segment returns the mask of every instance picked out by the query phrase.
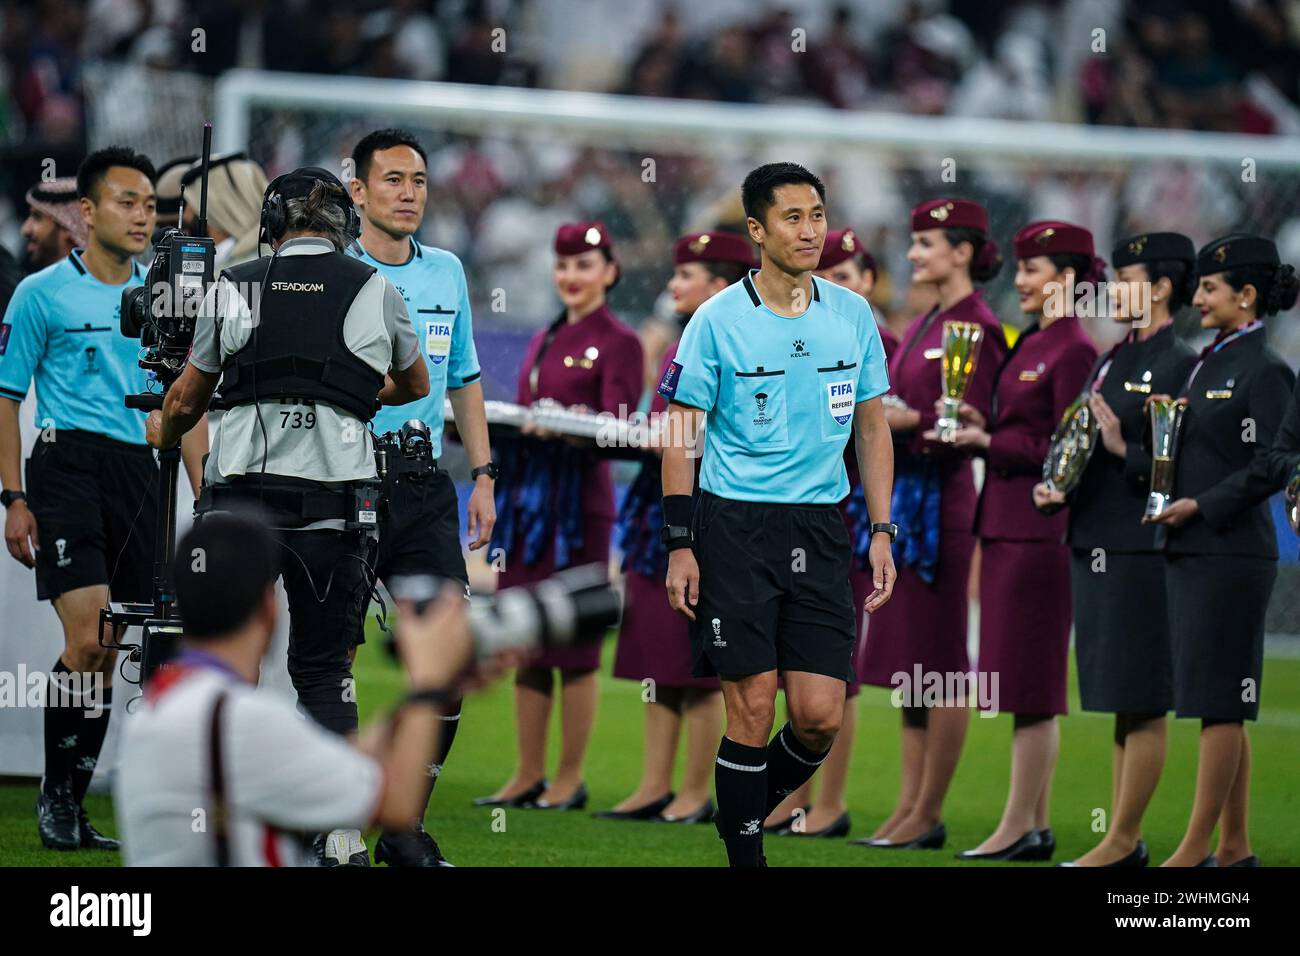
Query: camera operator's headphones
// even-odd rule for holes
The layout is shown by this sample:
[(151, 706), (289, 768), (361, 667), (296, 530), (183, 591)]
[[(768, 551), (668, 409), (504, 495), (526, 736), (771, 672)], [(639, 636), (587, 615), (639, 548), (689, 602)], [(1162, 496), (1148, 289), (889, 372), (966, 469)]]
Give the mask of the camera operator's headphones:
[(318, 182), (323, 185), (335, 204), (347, 216), (344, 231), (349, 240), (358, 238), (361, 233), (361, 220), (348, 192), (340, 180), (326, 169), (308, 166), (299, 168), (275, 178), (268, 184), (264, 193), (260, 215), (261, 234), (258, 241), (269, 244), (285, 232), (288, 220), (287, 201), (291, 199), (306, 199)]

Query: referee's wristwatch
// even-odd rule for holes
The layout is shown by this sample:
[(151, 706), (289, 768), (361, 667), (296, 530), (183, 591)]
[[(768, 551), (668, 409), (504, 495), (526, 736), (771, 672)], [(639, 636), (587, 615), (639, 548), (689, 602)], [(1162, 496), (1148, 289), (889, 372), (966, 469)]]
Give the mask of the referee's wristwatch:
[(891, 543), (896, 539), (899, 530), (897, 524), (893, 523), (873, 523), (870, 528), (871, 536), (873, 536), (877, 533), (885, 533), (889, 535)]
[(494, 462), (490, 461), (487, 464), (473, 468), (470, 472), (471, 480), (475, 480), (482, 475), (486, 475), (494, 482), (499, 478), (499, 468)]
[(0, 490), (0, 503), (4, 508), (8, 509), (12, 503), (19, 500), (26, 501), (27, 496), (22, 490)]

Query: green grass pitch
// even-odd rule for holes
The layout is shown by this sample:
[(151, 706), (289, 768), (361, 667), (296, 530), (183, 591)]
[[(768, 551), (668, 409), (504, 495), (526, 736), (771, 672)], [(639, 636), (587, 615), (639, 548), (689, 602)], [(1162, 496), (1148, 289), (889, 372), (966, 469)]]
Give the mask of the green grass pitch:
[[(504, 827), (493, 827), (493, 810), (471, 807), (471, 798), (493, 792), (512, 772), (515, 752), (511, 685), (503, 681), (468, 700), (454, 750), (436, 790), (426, 823), (452, 863), (473, 866), (713, 866), (725, 864), (725, 855), (713, 827), (597, 821), (587, 812), (505, 810)], [(997, 824), (1008, 779), (1011, 717), (1003, 715), (993, 719), (974, 718), (945, 809), (950, 842), (943, 851), (879, 851), (851, 845), (843, 840), (766, 839), (766, 853), (773, 866), (969, 866), (1009, 864), (957, 864), (952, 853), (975, 845)], [(1266, 866), (1300, 865), (1300, 791), (1296, 786), (1300, 736), (1300, 659), (1269, 657), (1264, 671), (1262, 720), (1250, 727), (1253, 761), (1251, 824), (1253, 847)], [(1058, 841), (1056, 862), (1077, 857), (1100, 838), (1092, 829), (1098, 807), (1109, 813), (1111, 719), (1080, 712), (1072, 681), (1070, 715), (1062, 720), (1061, 753), (1053, 789), (1052, 822)], [(596, 723), (586, 766), (592, 809), (607, 808), (631, 792), (639, 777), (643, 726), (640, 684), (608, 677), (614, 644), (607, 643)], [(898, 716), (885, 689), (863, 688), (848, 799), (855, 837), (866, 836), (892, 808), (897, 786)], [(1192, 800), (1199, 723), (1172, 720), (1167, 766), (1146, 820), (1144, 834), (1156, 863), (1172, 852), (1182, 834)], [(118, 855), (92, 852), (58, 853), (42, 850), (35, 829), (35, 785), (0, 786), (0, 866), (113, 866)], [(374, 638), (361, 649), (356, 668), (363, 720), (392, 705), (402, 691), (402, 677)], [(92, 818), (104, 832), (115, 833), (109, 796), (93, 793), (86, 802)], [(553, 713), (551, 767), (558, 741), (558, 713)]]

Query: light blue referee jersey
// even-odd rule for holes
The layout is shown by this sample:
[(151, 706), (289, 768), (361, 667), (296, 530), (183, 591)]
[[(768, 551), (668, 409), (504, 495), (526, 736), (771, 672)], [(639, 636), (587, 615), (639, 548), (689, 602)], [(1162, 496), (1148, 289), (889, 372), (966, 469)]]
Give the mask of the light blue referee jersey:
[(665, 398), (707, 411), (706, 446), (699, 483), (703, 489), (721, 497), (746, 501), (814, 504), (839, 502), (849, 491), (842, 455), (851, 431), (855, 404), (885, 394), (889, 386), (883, 348), (870, 306), (856, 292), (813, 278), (813, 301), (801, 317), (780, 316), (764, 304), (752, 280), (753, 272), (709, 300), (694, 313), (658, 390)]
[(376, 415), (371, 426), (377, 434), (395, 430), (412, 418), (422, 419), (431, 429), (433, 457), (440, 457), (446, 390), (460, 388), (477, 380), (481, 373), (472, 334), (472, 321), (465, 274), (462, 264), (454, 253), (417, 243), (412, 238), (410, 256), (404, 264), (396, 265), (380, 262), (367, 253), (358, 240), (350, 249), (351, 253), (376, 269), (395, 285), (405, 302), (429, 370), (430, 392), (425, 398), (402, 406), (385, 406)]
[(0, 396), (22, 401), (34, 377), (36, 390), (36, 426), (92, 432), (128, 443), (145, 445), (145, 413), (125, 407), (124, 396), (145, 391), (148, 374), (139, 367), (140, 342), (120, 334), (121, 296), (126, 288), (143, 284), (145, 269), (133, 261), (131, 278), (122, 285), (107, 285), (91, 275), (76, 249), (64, 259), (20, 281), (0, 322)]

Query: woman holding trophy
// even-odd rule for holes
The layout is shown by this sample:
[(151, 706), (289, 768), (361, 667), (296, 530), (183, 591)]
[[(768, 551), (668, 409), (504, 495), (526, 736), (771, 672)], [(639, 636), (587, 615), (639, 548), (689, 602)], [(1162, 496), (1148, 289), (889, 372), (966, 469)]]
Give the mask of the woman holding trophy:
[(1002, 818), (995, 831), (976, 848), (958, 854), (959, 859), (1000, 860), (1043, 860), (1051, 857), (1055, 843), (1048, 822), (1050, 786), (1059, 747), (1057, 715), (1065, 713), (1069, 634), (1071, 617), (1069, 552), (1064, 544), (1065, 514), (1045, 515), (1035, 509), (1032, 494), (1057, 421), (1083, 388), (1097, 353), (1074, 313), (1076, 298), (1095, 294), (1095, 285), (1104, 279), (1104, 263), (1094, 255), (1092, 233), (1074, 224), (1043, 220), (1023, 227), (1013, 239), (1017, 261), (1016, 285), (1022, 312), (1038, 318), (1020, 336), (996, 374), (989, 416), (963, 407), (955, 445), (986, 457), (987, 471), (974, 523), (981, 544), (979, 677), (993, 690), (991, 705), (981, 698), (981, 707), (1012, 712), (1014, 724), (1010, 787)]
[[(643, 376), (643, 356), (639, 338), (608, 309), (605, 296), (620, 274), (605, 227), (597, 221), (562, 225), (556, 233), (554, 283), (564, 307), (556, 319), (532, 337), (520, 369), (516, 401), (525, 406), (546, 399), (576, 410), (626, 412), (637, 408)], [(519, 441), (499, 443), (500, 478), (496, 489), (498, 516), (489, 553), (502, 549), (506, 560), (498, 586), (502, 588), (542, 581), (565, 567), (608, 562), (615, 510), (608, 463), (594, 456), (591, 442), (527, 428)], [(544, 809), (582, 809), (588, 797), (581, 770), (594, 720), (601, 644), (548, 649), (515, 672), (515, 697), (519, 760), (514, 776), (493, 795), (475, 801), (478, 806), (508, 805)], [(558, 772), (549, 785), (544, 778), (546, 739), (553, 693), (553, 670), (559, 670), (562, 702), (562, 739)]]
[[(916, 673), (964, 674), (970, 670), (967, 649), (968, 584), (975, 539), (971, 529), (977, 499), (969, 455), (949, 443), (935, 440), (936, 406), (943, 392), (945, 326), (962, 328), (963, 335), (952, 340), (964, 350), (965, 402), (982, 417), (988, 414), (994, 373), (1007, 351), (1001, 325), (973, 285), (993, 279), (1003, 263), (996, 243), (989, 237), (987, 212), (979, 203), (942, 197), (919, 204), (911, 213), (912, 240), (908, 255), (914, 284), (933, 287), (939, 304), (913, 321), (889, 363), (893, 402), (885, 407), (895, 444), (895, 484), (891, 510), (901, 532), (895, 547), (899, 575), (891, 602), (874, 615), (859, 658), (859, 677), (869, 685), (899, 688), (898, 673), (910, 682)], [(964, 742), (970, 712), (964, 700), (944, 699), (944, 706), (923, 707), (918, 686), (902, 706), (901, 783), (896, 808), (864, 844), (883, 848), (941, 848), (947, 838), (940, 811)]]
[(1100, 844), (1070, 865), (1117, 867), (1146, 865), (1150, 855), (1141, 837), (1141, 821), (1163, 770), (1167, 731), (1166, 714), (1173, 702), (1168, 616), (1164, 596), (1164, 561), (1156, 546), (1154, 527), (1141, 523), (1149, 488), (1151, 456), (1142, 444), (1148, 395), (1178, 391), (1195, 361), (1195, 352), (1175, 335), (1172, 316), (1190, 303), (1196, 288), (1196, 249), (1190, 238), (1176, 233), (1146, 233), (1118, 241), (1111, 256), (1118, 278), (1112, 303), (1116, 320), (1133, 326), (1127, 335), (1097, 361), (1088, 375), (1085, 399), (1070, 422), (1071, 438), (1088, 446), (1082, 455), (1068, 445), (1044, 464), (1052, 477), (1034, 487), (1034, 503), (1047, 514), (1068, 503), (1076, 653), (1082, 709), (1115, 714), (1111, 816)]
[[(1198, 255), (1199, 284), (1193, 303), (1201, 314), (1201, 326), (1217, 332), (1180, 389), (1176, 403), (1161, 395), (1150, 400), (1153, 444), (1171, 443), (1170, 468), (1154, 470), (1146, 518), (1167, 533), (1165, 576), (1172, 646), (1175, 715), (1202, 719), (1196, 792), (1187, 831), (1166, 866), (1259, 866), (1246, 833), (1251, 750), (1243, 722), (1258, 718), (1265, 615), (1277, 573), (1277, 542), (1267, 500), (1283, 481), (1258, 465), (1269, 453), (1295, 381), (1291, 369), (1267, 344), (1262, 318), (1290, 308), (1297, 300), (1298, 283), (1294, 267), (1281, 264), (1274, 242), (1256, 235), (1234, 234), (1211, 241)], [(1209, 853), (1215, 825), (1220, 827), (1216, 854)]]

